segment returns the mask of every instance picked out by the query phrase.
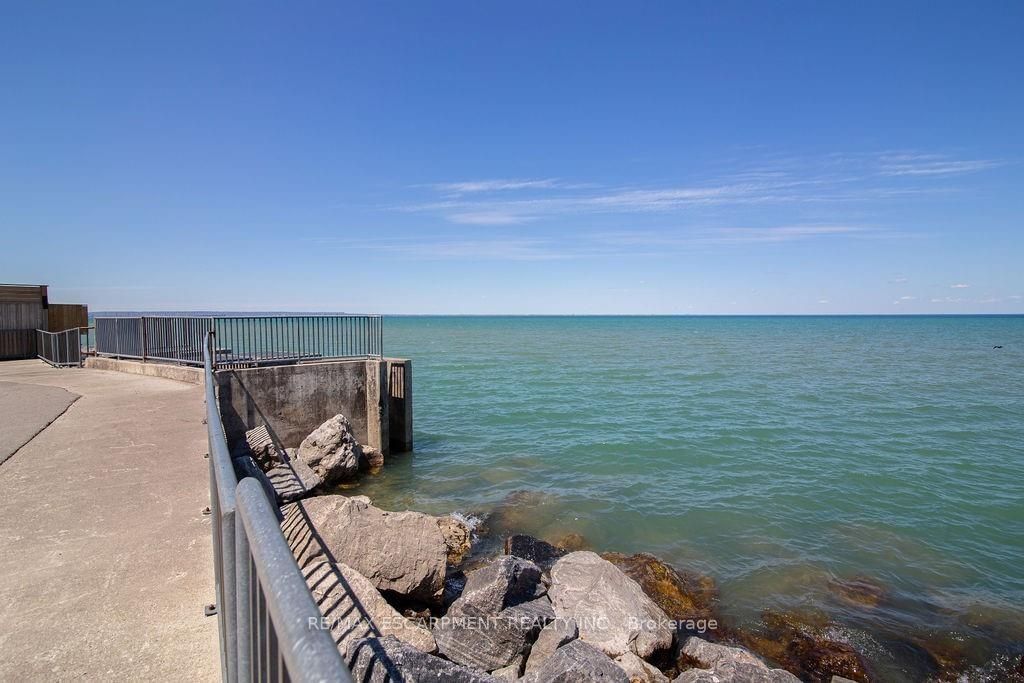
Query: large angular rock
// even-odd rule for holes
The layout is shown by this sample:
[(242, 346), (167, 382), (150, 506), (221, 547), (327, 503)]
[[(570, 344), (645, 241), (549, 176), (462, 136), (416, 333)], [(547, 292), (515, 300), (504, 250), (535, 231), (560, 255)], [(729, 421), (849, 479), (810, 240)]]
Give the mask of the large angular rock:
[(368, 580), (351, 567), (342, 563), (321, 562), (304, 570), (307, 583), (331, 633), (340, 650), (345, 653), (349, 644), (366, 637), (394, 636), (403, 642), (425, 652), (436, 652), (436, 644), (430, 630), (402, 616), (388, 603)]
[(577, 639), (561, 647), (536, 670), (529, 673), (520, 680), (524, 683), (588, 683), (592, 681), (607, 681), (617, 683), (630, 683), (626, 673), (602, 652), (589, 644)]
[(541, 628), (529, 619), (524, 619), (517, 606), (502, 611), (496, 615), (476, 613), (471, 605), (456, 615), (447, 615), (436, 622), (433, 632), (440, 653), (452, 661), (486, 671), (492, 671), (507, 667), (524, 657), (530, 638)]
[(682, 657), (697, 667), (683, 672), (672, 683), (703, 683), (707, 681), (744, 681), (750, 683), (799, 683), (799, 679), (783, 669), (773, 669), (752, 653), (742, 648), (715, 644), (696, 637), (689, 637), (681, 649)]
[(338, 414), (321, 424), (302, 441), (296, 454), (297, 459), (307, 464), (326, 484), (355, 477), (358, 472), (363, 456), (361, 448), (353, 434), (351, 425), (344, 415)]
[(612, 657), (617, 657), (630, 651), (643, 658), (649, 657), (653, 652), (670, 647), (673, 641), (673, 630), (666, 615), (643, 591), (640, 586), (608, 561), (590, 551), (577, 551), (564, 556), (555, 563), (551, 570), (551, 585), (548, 593), (558, 618), (574, 619), (579, 627), (580, 638)]
[(554, 611), (547, 597), (532, 599), (540, 585), (540, 569), (530, 561), (504, 555), (490, 564), (469, 573), (462, 594), (450, 607), (446, 615), (434, 628), (434, 635), (440, 652), (453, 661), (489, 671), (507, 667), (523, 657), (529, 643), (546, 624), (554, 619)]
[(447, 549), (437, 518), (417, 512), (390, 512), (371, 506), (369, 498), (328, 495), (309, 498), (282, 508), (287, 524), (302, 530), (312, 526), (312, 531), (300, 533), (289, 528), (288, 533), (294, 552), (302, 563), (321, 557), (347, 564), (364, 576), (378, 589), (409, 598), (435, 604), (441, 600), (445, 574)]
[(362, 683), (424, 683), (428, 682), (463, 683), (497, 683), (498, 679), (492, 676), (423, 652), (401, 642), (392, 636), (380, 638), (365, 638), (351, 643), (345, 653), (345, 660), (351, 671), (353, 679)]
[(466, 582), (460, 597), (452, 603), (447, 615), (452, 616), (464, 613), (479, 615), (494, 615), (506, 608), (533, 599), (536, 594), (540, 580), (540, 569), (532, 562), (517, 557), (501, 556), (484, 567), (467, 573)]
[(574, 640), (578, 637), (578, 628), (573, 620), (565, 620), (558, 619), (546, 625), (540, 632), (530, 651), (525, 668), (525, 673), (532, 673), (538, 671), (555, 652), (559, 648), (563, 645)]

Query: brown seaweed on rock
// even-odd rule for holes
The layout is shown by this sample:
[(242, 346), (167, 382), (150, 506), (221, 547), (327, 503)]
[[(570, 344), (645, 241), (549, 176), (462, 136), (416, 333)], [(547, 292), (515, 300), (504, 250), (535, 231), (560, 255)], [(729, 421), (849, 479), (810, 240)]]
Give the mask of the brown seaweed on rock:
[(540, 491), (519, 489), (509, 492), (488, 514), (482, 515), (483, 523), (478, 529), (478, 533), (499, 538), (515, 533), (535, 533), (538, 519), (543, 519), (543, 509), (556, 501), (552, 494)]
[(827, 616), (817, 613), (781, 613), (767, 611), (762, 614), (762, 628), (756, 632), (742, 631), (736, 635), (742, 645), (776, 663), (805, 681), (828, 683), (834, 675), (862, 682), (872, 680), (866, 661), (851, 645), (831, 638), (828, 633), (832, 625)]
[(556, 547), (567, 552), (571, 552), (583, 550), (592, 550), (592, 546), (588, 540), (582, 535), (578, 533), (571, 532), (552, 536), (546, 536), (544, 540)]
[(677, 621), (717, 619), (718, 588), (712, 577), (700, 574), (678, 570), (648, 553), (629, 555), (611, 552), (600, 555), (615, 565), (624, 573), (638, 583), (645, 593), (673, 620)]
[(888, 591), (884, 586), (869, 577), (863, 576), (857, 576), (850, 579), (832, 579), (827, 583), (832, 594), (847, 605), (869, 609), (875, 609), (887, 599)]

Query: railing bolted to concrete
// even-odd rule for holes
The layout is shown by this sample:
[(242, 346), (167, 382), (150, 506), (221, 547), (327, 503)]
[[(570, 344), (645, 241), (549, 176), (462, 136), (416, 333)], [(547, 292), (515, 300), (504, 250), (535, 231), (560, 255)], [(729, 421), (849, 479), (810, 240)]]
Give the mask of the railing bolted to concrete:
[(242, 367), (340, 358), (379, 357), (383, 356), (383, 321), (380, 315), (283, 315), (279, 316), (174, 316), (96, 317), (95, 322), (95, 347), (97, 355), (140, 360), (152, 360), (202, 366), (205, 336), (212, 331), (218, 344), (212, 359), (214, 367)]

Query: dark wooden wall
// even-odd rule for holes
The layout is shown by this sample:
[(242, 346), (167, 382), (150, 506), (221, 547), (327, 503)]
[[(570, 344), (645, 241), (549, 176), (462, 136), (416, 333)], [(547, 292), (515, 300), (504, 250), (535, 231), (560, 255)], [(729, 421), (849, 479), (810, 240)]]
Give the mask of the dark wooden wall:
[(0, 359), (29, 358), (36, 356), (36, 329), (48, 329), (48, 311), (47, 287), (38, 285), (0, 285)]
[(86, 305), (80, 304), (50, 304), (48, 310), (48, 329), (52, 332), (58, 332), (73, 328), (82, 328), (88, 326), (88, 309)]

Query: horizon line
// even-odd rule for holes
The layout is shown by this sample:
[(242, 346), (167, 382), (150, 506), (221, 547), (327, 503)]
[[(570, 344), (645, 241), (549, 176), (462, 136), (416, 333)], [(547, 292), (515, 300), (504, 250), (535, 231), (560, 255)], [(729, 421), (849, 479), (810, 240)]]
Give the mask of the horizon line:
[(985, 312), (951, 313), (790, 313), (378, 313), (320, 310), (310, 311), (220, 309), (216, 310), (200, 309), (114, 309), (90, 312), (90, 316), (108, 315), (117, 313), (204, 314), (215, 316), (219, 314), (234, 313), (283, 316), (287, 315), (302, 316), (329, 315), (370, 315), (386, 317), (594, 317), (734, 317), (1017, 317), (1024, 316), (1024, 311), (1018, 312), (989, 313)]

